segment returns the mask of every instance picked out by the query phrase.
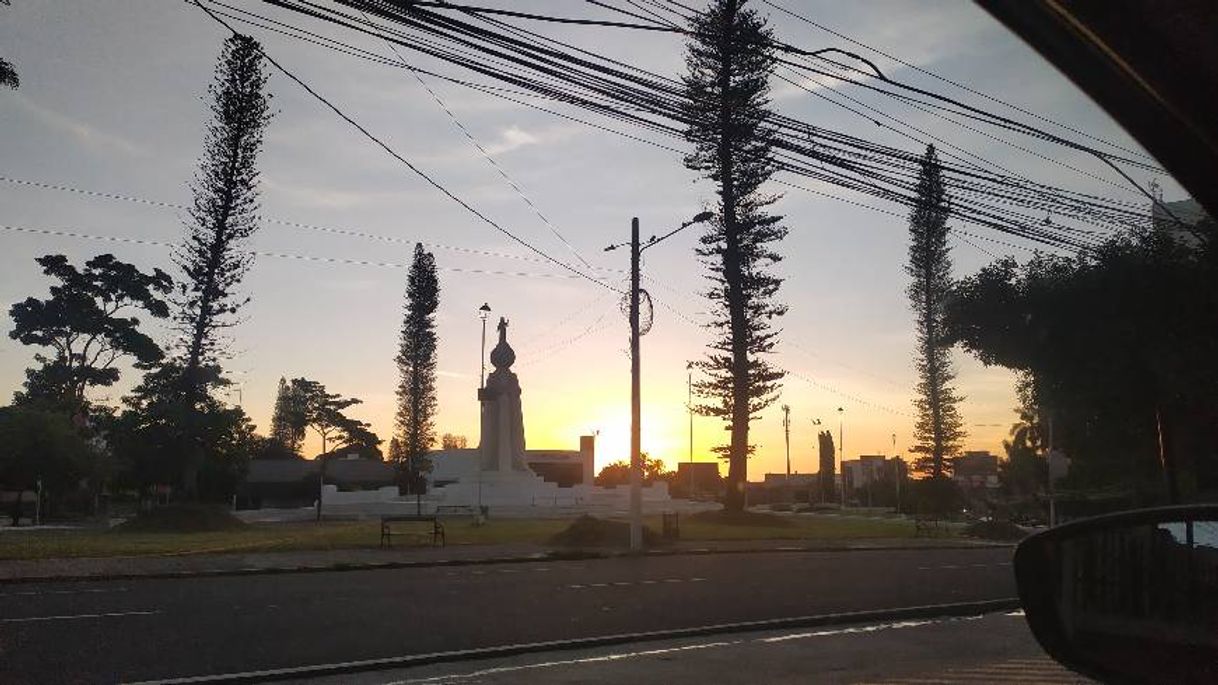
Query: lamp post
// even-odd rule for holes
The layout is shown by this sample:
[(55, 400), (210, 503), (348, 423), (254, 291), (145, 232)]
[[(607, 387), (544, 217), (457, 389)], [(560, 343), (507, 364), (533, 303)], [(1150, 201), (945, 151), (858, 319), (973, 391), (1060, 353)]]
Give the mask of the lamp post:
[(690, 465), (689, 490), (687, 494), (687, 499), (693, 501), (694, 481), (694, 470), (692, 466), (694, 462), (693, 451), (693, 416), (692, 393), (692, 370), (694, 366), (694, 362), (690, 361), (686, 365), (687, 371), (687, 405), (689, 428), (689, 452), (688, 456)]
[(485, 376), (485, 362), (486, 356), (485, 352), (486, 340), (486, 324), (488, 316), (491, 311), (488, 303), (484, 303), (479, 309), (480, 317), (482, 323), (481, 338), (481, 357), (480, 362), (481, 366), (480, 379), (480, 388), (484, 388)]
[[(817, 481), (820, 485), (816, 488), (819, 493), (821, 503), (825, 502), (825, 476), (822, 465), (824, 463), (820, 460), (819, 445), (819, 429), (817, 432), (818, 437), (817, 448)], [(822, 423), (819, 418), (815, 418), (810, 420), (813, 426), (820, 426)], [(811, 505), (811, 490), (809, 496), (809, 505)]]
[(841, 492), (840, 496), (841, 508), (844, 509), (846, 500), (845, 494), (846, 486), (846, 477), (844, 465), (846, 455), (844, 448), (844, 420), (843, 418), (844, 408), (840, 406), (837, 410), (839, 417), (839, 437), (838, 448), (840, 452), (840, 461), (842, 465), (841, 472)]
[[(642, 251), (657, 244), (693, 224), (705, 221), (713, 217), (711, 212), (703, 211), (677, 228), (659, 237), (652, 236), (645, 245), (640, 243), (638, 217), (632, 218), (630, 247), (631, 253), (631, 286), (629, 294), (630, 343), (632, 400), (631, 405), (630, 514), (630, 550), (639, 553), (642, 549), (642, 511), (641, 496), (642, 476), (640, 426), (641, 418), (640, 341), (639, 318), (640, 282), (640, 256)], [(605, 247), (604, 251), (611, 251), (627, 245), (619, 243)]]
[[(480, 362), (481, 366), (480, 377), (480, 391), (485, 388), (485, 367), (486, 355), (485, 351), (486, 341), (486, 322), (491, 310), (488, 303), (485, 303), (478, 309), (482, 325), (481, 330), (481, 353)], [(477, 513), (474, 520), (480, 524), (483, 515), (482, 496), (482, 471), (481, 452), (478, 453), (476, 462), (477, 470)], [(485, 404), (480, 402), (481, 411), (485, 411)], [(480, 423), (483, 415), (480, 411)]]
[(791, 463), (790, 460), (790, 406), (785, 404), (781, 407), (784, 416), (783, 420), (786, 463), (786, 471), (784, 484), (789, 498), (794, 499), (790, 490)]

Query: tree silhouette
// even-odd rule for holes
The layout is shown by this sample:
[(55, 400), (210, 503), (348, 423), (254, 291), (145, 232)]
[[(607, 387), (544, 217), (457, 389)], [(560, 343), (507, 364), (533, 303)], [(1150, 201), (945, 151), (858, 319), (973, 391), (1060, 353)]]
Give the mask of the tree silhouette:
[(192, 418), (210, 389), (201, 368), (218, 362), (225, 346), (221, 331), (236, 324), (235, 314), (249, 300), (238, 296), (236, 289), (251, 264), (252, 256), (239, 248), (258, 229), (258, 173), (256, 162), (270, 114), (261, 46), (251, 37), (234, 35), (225, 40), (208, 92), (213, 119), (205, 131), (203, 153), (192, 187), (195, 199), (188, 213), (186, 242), (175, 252), (174, 260), (186, 277), (177, 298), (176, 322), (181, 332), (182, 363), (181, 396), (187, 410), (183, 449), (188, 452), (183, 483), (189, 494), (197, 489), (195, 472), (202, 460)]
[(707, 377), (695, 385), (700, 396), (710, 401), (695, 407), (700, 414), (721, 418), (731, 431), (730, 443), (719, 450), (729, 461), (725, 506), (731, 510), (742, 510), (749, 452), (749, 424), (756, 414), (775, 400), (784, 373), (761, 357), (773, 349), (777, 335), (771, 320), (784, 314), (787, 308), (772, 301), (782, 281), (766, 269), (781, 259), (770, 245), (787, 235), (780, 218), (765, 211), (777, 198), (763, 194), (760, 188), (774, 172), (768, 116), (768, 79), (774, 63), (771, 34), (756, 11), (743, 9), (744, 0), (717, 0), (704, 12), (695, 14), (690, 23), (691, 41), (687, 44), (684, 113), (690, 123), (684, 136), (695, 147), (684, 164), (716, 184), (717, 212), (697, 251), (706, 266), (712, 286), (706, 293), (717, 313), (709, 326), (717, 335), (704, 359), (696, 364)]
[(917, 199), (909, 220), (911, 242), (906, 270), (912, 279), (907, 291), (915, 317), (918, 347), (915, 365), (918, 375), (914, 436), (916, 444), (909, 449), (920, 456), (914, 460), (914, 469), (936, 478), (943, 477), (950, 458), (958, 452), (965, 434), (958, 407), (963, 398), (951, 387), (955, 376), (950, 359), (951, 342), (945, 337), (944, 322), (946, 300), (952, 284), (950, 271), (951, 267), (947, 239), (949, 206), (935, 149), (931, 144), (923, 157), (915, 190)]
[(412, 489), (417, 489), (417, 482), (421, 474), (430, 470), (426, 455), (435, 441), (434, 417), (437, 403), (436, 391), (437, 345), (434, 316), (439, 304), (439, 288), (434, 256), (417, 243), (408, 276), (405, 310), (400, 336), (399, 352), (396, 358), (399, 374), (395, 423), (405, 461), (397, 464)]
[(145, 312), (155, 318), (168, 317), (168, 307), (162, 298), (171, 288), (170, 277), (157, 268), (150, 276), (106, 253), (90, 259), (80, 271), (62, 255), (49, 255), (37, 258), (45, 274), (57, 280), (59, 284), (51, 286), (49, 299), (40, 300), (32, 297), (13, 305), (9, 311), (15, 325), (9, 336), (24, 344), (51, 348), (53, 355), (36, 354), (35, 359), (42, 366), (26, 370), (25, 391), (16, 395), (15, 402), (43, 401), (74, 414), (87, 406), (86, 390), (91, 387), (111, 387), (121, 375), (115, 364), (129, 356), (139, 365), (150, 365), (163, 359), (162, 350), (149, 336), (139, 330), (138, 312)]
[(270, 438), (283, 448), (293, 453), (297, 453), (304, 438), (304, 408), (302, 400), (285, 378), (281, 377), (279, 383), (270, 426)]
[(443, 450), (460, 449), (466, 449), (468, 445), (467, 436), (449, 433), (444, 433), (441, 438), (441, 445)]

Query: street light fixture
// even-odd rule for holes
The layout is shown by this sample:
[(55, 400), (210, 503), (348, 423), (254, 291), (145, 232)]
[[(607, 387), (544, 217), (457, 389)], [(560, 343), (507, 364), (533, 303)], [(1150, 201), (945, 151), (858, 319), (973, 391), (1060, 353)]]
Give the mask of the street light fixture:
[(642, 551), (642, 513), (641, 494), (642, 476), (640, 427), (641, 417), (641, 383), (639, 315), (640, 289), (640, 255), (642, 251), (655, 245), (696, 223), (707, 221), (714, 216), (712, 212), (703, 211), (671, 231), (658, 237), (653, 236), (642, 246), (639, 237), (639, 221), (637, 217), (632, 219), (630, 242), (607, 246), (604, 250), (611, 251), (629, 245), (631, 252), (631, 277), (629, 317), (631, 331), (630, 348), (632, 383), (630, 487), (630, 550), (635, 553)]
[(838, 406), (837, 411), (839, 415), (839, 434), (838, 449), (840, 453), (841, 470), (841, 492), (840, 496), (841, 504), (841, 508), (845, 510), (846, 496), (845, 498), (846, 482), (844, 467), (844, 463), (846, 460), (846, 455), (844, 449), (844, 439), (843, 432), (844, 420), (843, 418), (844, 408)]
[(484, 303), (479, 309), (480, 317), (482, 323), (481, 346), (481, 361), (480, 384), (480, 388), (484, 388), (485, 376), (485, 361), (486, 357), (485, 353), (486, 339), (486, 323), (491, 310), (488, 303)]
[[(482, 400), (482, 391), (485, 387), (486, 335), (486, 323), (491, 310), (488, 303), (485, 303), (478, 309), (482, 325), (481, 336), (481, 363), (479, 394), (479, 399)], [(482, 456), (480, 451), (476, 457), (478, 479), (477, 486), (477, 514), (474, 521), (479, 524), (483, 521), (482, 488)], [(480, 401), (480, 408), (485, 412), (485, 403)], [(480, 426), (483, 418), (480, 413)]]

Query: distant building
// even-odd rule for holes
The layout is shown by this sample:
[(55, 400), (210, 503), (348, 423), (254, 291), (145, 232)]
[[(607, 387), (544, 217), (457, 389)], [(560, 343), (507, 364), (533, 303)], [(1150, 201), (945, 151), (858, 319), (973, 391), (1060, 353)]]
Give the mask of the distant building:
[[(308, 506), (317, 500), (319, 460), (291, 459), (258, 460), (250, 461), (247, 475), (237, 490), (238, 507), (247, 508), (260, 508), (264, 507), (285, 508)], [(397, 476), (395, 468), (390, 463), (364, 458), (357, 453), (350, 457), (334, 455), (329, 458), (326, 467), (325, 482), (343, 491), (370, 490), (395, 485)]]
[(686, 493), (687, 498), (694, 499), (718, 497), (722, 489), (722, 479), (720, 475), (718, 462), (679, 462), (677, 466), (677, 476), (672, 486), (674, 491)]
[[(548, 450), (528, 449), (524, 450), (524, 463), (546, 482), (551, 482), (562, 488), (568, 488), (577, 485), (592, 485), (594, 476), (595, 436), (580, 436), (580, 450)], [(429, 476), (431, 487), (437, 488), (458, 482), (462, 479), (476, 479), (478, 458), (481, 453), (478, 448), (435, 450), (429, 455), (434, 469)]]
[(967, 451), (952, 461), (952, 479), (964, 489), (976, 489), (981, 488), (994, 489), (999, 487), (998, 472), (998, 457), (987, 451)]

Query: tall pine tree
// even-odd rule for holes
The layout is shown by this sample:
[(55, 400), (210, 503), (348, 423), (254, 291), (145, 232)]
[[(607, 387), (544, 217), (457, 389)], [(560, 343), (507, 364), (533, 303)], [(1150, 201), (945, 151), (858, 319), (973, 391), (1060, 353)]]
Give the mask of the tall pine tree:
[(395, 424), (404, 462), (397, 464), (411, 489), (417, 493), (420, 476), (430, 469), (426, 455), (435, 441), (437, 342), (434, 317), (439, 303), (439, 289), (434, 256), (417, 243), (408, 275), (405, 311), (396, 361), (399, 369), (398, 402)]
[(918, 345), (915, 365), (918, 375), (914, 436), (916, 444), (909, 449), (920, 456), (914, 462), (914, 469), (935, 478), (943, 477), (950, 464), (946, 462), (958, 452), (965, 434), (958, 406), (963, 399), (951, 385), (955, 377), (950, 358), (951, 344), (945, 340), (944, 320), (946, 299), (951, 285), (951, 265), (947, 237), (950, 208), (937, 155), (931, 144), (922, 159), (916, 189), (916, 201), (909, 220), (911, 242), (906, 270), (912, 280), (907, 290), (915, 317)]
[(771, 320), (784, 314), (787, 307), (772, 301), (782, 281), (766, 269), (781, 259), (771, 246), (787, 234), (780, 217), (766, 212), (777, 197), (763, 193), (761, 187), (775, 171), (771, 151), (772, 133), (765, 122), (769, 116), (768, 79), (774, 64), (771, 34), (756, 11), (742, 8), (746, 0), (715, 0), (705, 12), (694, 15), (690, 27), (691, 42), (687, 45), (684, 110), (690, 124), (684, 135), (695, 148), (684, 164), (716, 184), (717, 213), (697, 252), (707, 266), (712, 287), (706, 292), (717, 313), (709, 326), (717, 334), (705, 359), (697, 364), (708, 378), (695, 384), (700, 395), (710, 401), (697, 407), (700, 414), (722, 418), (730, 430), (730, 443), (718, 449), (730, 461), (725, 506), (731, 510), (742, 510), (749, 452), (749, 423), (756, 413), (775, 400), (784, 373), (762, 358), (774, 348), (777, 334)]
[(181, 333), (181, 394), (186, 422), (183, 443), (183, 486), (191, 496), (197, 491), (197, 472), (204, 455), (200, 452), (196, 421), (199, 408), (220, 375), (218, 371), (225, 341), (220, 332), (236, 324), (236, 313), (248, 300), (235, 292), (253, 259), (240, 248), (257, 229), (259, 204), (257, 158), (262, 146), (264, 130), (271, 116), (261, 47), (252, 37), (233, 35), (224, 42), (209, 91), (212, 118), (204, 135), (204, 149), (192, 187), (195, 200), (188, 211), (186, 243), (175, 252), (174, 259), (184, 276), (177, 302), (176, 322)]
[(276, 399), (271, 420), (270, 437), (284, 448), (294, 453), (298, 453), (304, 437), (304, 419), (305, 409), (303, 401), (297, 388), (289, 384), (285, 378), (281, 377), (278, 387)]

